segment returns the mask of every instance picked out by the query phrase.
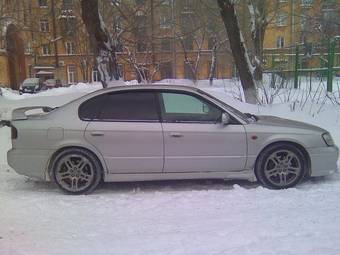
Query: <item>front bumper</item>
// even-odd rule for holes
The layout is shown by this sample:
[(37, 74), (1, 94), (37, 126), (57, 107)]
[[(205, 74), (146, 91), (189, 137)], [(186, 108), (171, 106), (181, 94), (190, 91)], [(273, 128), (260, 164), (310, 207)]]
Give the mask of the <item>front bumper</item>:
[(10, 149), (7, 154), (7, 160), (9, 165), (19, 174), (38, 179), (47, 180), (45, 175), (50, 154), (50, 150), (24, 149)]
[(337, 146), (328, 146), (330, 147), (309, 148), (308, 151), (311, 161), (311, 176), (315, 177), (320, 176), (325, 176), (333, 173), (337, 171), (337, 162), (339, 155), (339, 150)]

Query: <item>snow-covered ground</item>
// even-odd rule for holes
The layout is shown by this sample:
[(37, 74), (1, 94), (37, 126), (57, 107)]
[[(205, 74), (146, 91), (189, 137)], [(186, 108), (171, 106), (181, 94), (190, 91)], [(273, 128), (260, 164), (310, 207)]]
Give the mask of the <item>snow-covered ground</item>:
[[(86, 196), (68, 196), (61, 193), (49, 183), (36, 182), (17, 174), (6, 165), (6, 153), (10, 146), (10, 128), (0, 128), (0, 255), (15, 255), (28, 254), (32, 255), (105, 254), (212, 254), (291, 255), (300, 254), (331, 255), (340, 254), (340, 174), (308, 181), (292, 189), (276, 191), (265, 189), (253, 183), (237, 181), (177, 181), (103, 184), (94, 194)], [(265, 107), (248, 105), (229, 97), (237, 94), (238, 89), (232, 86), (232, 82), (226, 81), (213, 86), (203, 82), (200, 87), (243, 111), (259, 114), (269, 114), (304, 121), (324, 127), (331, 132), (337, 144), (340, 145), (340, 106), (328, 102), (303, 104), (299, 101), (273, 104)], [(32, 105), (42, 105), (57, 106), (100, 88), (99, 84), (88, 85), (81, 84), (68, 88), (61, 88), (34, 95), (19, 95), (11, 91), (4, 91), (4, 95), (0, 99), (0, 119), (9, 118), (11, 109), (18, 107)]]

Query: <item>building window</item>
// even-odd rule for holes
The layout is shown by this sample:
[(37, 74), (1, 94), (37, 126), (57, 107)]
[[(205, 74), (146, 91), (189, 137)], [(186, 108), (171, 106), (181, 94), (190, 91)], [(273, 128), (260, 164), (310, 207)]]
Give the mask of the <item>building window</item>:
[(137, 5), (141, 5), (145, 4), (145, 0), (135, 0), (135, 2)]
[(304, 15), (301, 15), (300, 18), (301, 29), (302, 31), (306, 31), (307, 30), (308, 20), (308, 16)]
[(146, 51), (147, 46), (146, 42), (147, 28), (147, 18), (143, 12), (137, 12), (136, 15), (135, 19), (136, 23), (136, 32), (137, 50), (138, 52), (142, 52)]
[(326, 1), (322, 1), (324, 2), (322, 7), (324, 8), (322, 9), (328, 9), (333, 8), (336, 3), (336, 0), (324, 0)]
[(173, 72), (172, 63), (170, 62), (165, 62), (167, 63), (162, 63), (160, 67), (161, 80), (162, 79), (169, 79), (173, 78)]
[(42, 45), (42, 55), (46, 56), (47, 55), (51, 55), (51, 49), (49, 44), (46, 44)]
[(117, 33), (121, 33), (119, 32), (123, 31), (123, 18), (119, 16), (115, 16), (113, 19), (115, 31)]
[(32, 42), (28, 42), (26, 46), (26, 53), (28, 54), (32, 54), (33, 52), (32, 46), (31, 43)]
[(98, 75), (100, 75), (98, 70), (93, 70), (92, 73), (92, 82), (100, 82), (100, 76)]
[(49, 32), (49, 23), (47, 19), (41, 19), (40, 22), (40, 31), (43, 32)]
[(184, 11), (192, 11), (193, 7), (193, 1), (195, 0), (185, 0), (183, 1), (184, 5)]
[(169, 38), (164, 38), (163, 40), (162, 38), (161, 45), (161, 50), (164, 51), (170, 51), (171, 49), (171, 43)]
[(67, 55), (71, 55), (76, 54), (75, 47), (75, 43), (73, 42), (66, 42), (66, 53)]
[(301, 0), (301, 6), (304, 7), (311, 7), (313, 4), (314, 0)]
[(137, 51), (140, 52), (145, 52), (147, 47), (145, 41), (146, 40), (140, 39), (137, 41)]
[(213, 50), (214, 47), (216, 43), (216, 39), (217, 41), (216, 37), (210, 37), (208, 40), (208, 48), (209, 50)]
[(39, 0), (39, 7), (48, 7), (48, 5), (47, 0)]
[(124, 77), (124, 65), (122, 64), (118, 64), (118, 69), (119, 75), (120, 77)]
[(67, 16), (62, 16), (62, 18), (60, 20), (60, 26), (61, 32), (63, 36), (72, 36), (75, 34), (76, 30), (76, 18), (74, 15), (71, 15)]
[(167, 15), (164, 15), (160, 16), (160, 28), (163, 29), (167, 29), (171, 27), (171, 18)]
[(122, 0), (111, 0), (112, 4), (116, 6), (119, 6), (120, 5)]
[(161, 5), (170, 6), (172, 2), (172, 0), (162, 0), (161, 3)]
[(71, 65), (67, 67), (68, 83), (69, 84), (73, 84), (77, 82), (77, 71), (76, 66), (72, 65)]
[(184, 76), (185, 76), (184, 78), (192, 80), (193, 78), (192, 64), (194, 63), (191, 62), (184, 62)]
[(72, 9), (73, 7), (73, 0), (63, 0), (63, 9)]
[(277, 38), (277, 48), (284, 48), (285, 44), (285, 40), (284, 37), (280, 36), (278, 37)]
[(279, 26), (287, 26), (288, 17), (287, 13), (281, 12), (283, 13), (279, 13), (277, 16), (276, 21), (276, 25)]
[(193, 50), (193, 37), (191, 36), (186, 36), (184, 39), (183, 43), (184, 45), (185, 50)]
[[(207, 65), (208, 67), (208, 71), (207, 69), (208, 73), (207, 71), (208, 75), (208, 78), (210, 78), (211, 67), (212, 63), (211, 61), (208, 61), (208, 65)], [(213, 78), (217, 78), (217, 63), (215, 63), (215, 67), (213, 71)]]

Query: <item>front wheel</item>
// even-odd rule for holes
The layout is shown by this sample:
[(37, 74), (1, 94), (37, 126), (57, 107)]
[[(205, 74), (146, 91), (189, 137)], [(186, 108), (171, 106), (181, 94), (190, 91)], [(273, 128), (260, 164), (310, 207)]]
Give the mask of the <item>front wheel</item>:
[(272, 145), (264, 149), (259, 156), (256, 163), (255, 168), (255, 173), (258, 180), (263, 186), (274, 189), (284, 189), (292, 187), (299, 183), (305, 175), (307, 166), (305, 157), (301, 151), (296, 146), (289, 144), (280, 144), (282, 143)]
[(101, 165), (96, 157), (90, 152), (86, 150), (78, 148), (71, 148), (63, 151), (55, 158), (51, 173), (51, 178), (56, 185), (62, 190), (67, 193), (72, 194), (87, 194), (93, 191), (98, 185), (101, 180), (102, 174), (102, 169)]

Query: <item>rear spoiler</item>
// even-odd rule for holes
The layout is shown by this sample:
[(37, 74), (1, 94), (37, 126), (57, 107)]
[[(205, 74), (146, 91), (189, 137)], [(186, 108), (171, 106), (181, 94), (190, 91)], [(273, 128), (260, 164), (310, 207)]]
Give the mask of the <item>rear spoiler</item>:
[(12, 120), (23, 120), (27, 119), (27, 117), (26, 112), (31, 110), (40, 109), (45, 113), (47, 113), (53, 110), (54, 108), (49, 107), (45, 106), (33, 106), (31, 107), (25, 107), (14, 109), (12, 113)]

